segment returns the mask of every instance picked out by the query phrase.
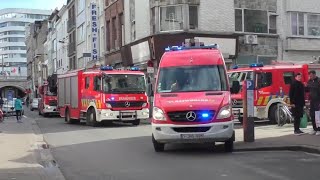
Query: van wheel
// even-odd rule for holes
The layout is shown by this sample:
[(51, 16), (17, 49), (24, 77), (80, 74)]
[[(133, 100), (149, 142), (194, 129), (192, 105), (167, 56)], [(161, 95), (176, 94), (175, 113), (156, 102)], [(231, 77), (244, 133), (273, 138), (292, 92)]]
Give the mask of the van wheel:
[(152, 136), (152, 140), (154, 148), (155, 151), (158, 152), (163, 152), (165, 147), (165, 144), (164, 143), (160, 143), (156, 141), (153, 135)]
[(86, 118), (86, 124), (90, 126), (96, 127), (100, 125), (99, 124), (96, 120), (96, 113), (94, 109), (90, 108)]
[(276, 114), (278, 110), (278, 106), (275, 104), (276, 105), (272, 105), (269, 111), (269, 123), (272, 124), (277, 124), (277, 114)]
[(140, 123), (140, 119), (133, 121), (133, 123), (131, 123), (135, 126), (138, 126)]
[(42, 116), (41, 111), (39, 108), (38, 115), (41, 116), (41, 114)]
[(229, 152), (227, 153), (233, 152), (234, 147), (234, 143), (233, 139), (231, 139), (227, 141), (224, 143), (224, 146), (225, 152)]

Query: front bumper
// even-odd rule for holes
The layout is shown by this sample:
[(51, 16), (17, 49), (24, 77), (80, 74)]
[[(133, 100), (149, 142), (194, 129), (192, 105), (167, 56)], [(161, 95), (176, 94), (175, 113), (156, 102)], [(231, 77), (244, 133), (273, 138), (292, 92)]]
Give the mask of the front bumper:
[[(217, 142), (223, 142), (229, 140), (233, 138), (234, 132), (234, 125), (233, 121), (229, 121), (231, 122), (212, 123), (208, 124), (190, 125), (184, 125), (162, 124), (152, 124), (152, 132), (155, 139), (157, 141), (161, 143), (194, 143)], [(185, 131), (185, 129), (205, 129), (207, 128), (208, 130), (204, 132), (181, 132), (181, 131), (183, 127), (183, 131)], [(197, 136), (200, 138), (187, 138), (181, 137), (188, 135)]]
[(99, 122), (107, 120), (112, 121), (132, 121), (140, 119), (148, 119), (149, 117), (149, 109), (147, 108), (145, 108), (141, 110), (133, 110), (117, 111), (113, 111), (109, 109), (105, 110), (102, 110), (98, 111), (99, 116), (97, 116), (97, 121)]
[(50, 108), (45, 107), (43, 110), (43, 113), (50, 114), (59, 114), (59, 112), (56, 106), (50, 106)]

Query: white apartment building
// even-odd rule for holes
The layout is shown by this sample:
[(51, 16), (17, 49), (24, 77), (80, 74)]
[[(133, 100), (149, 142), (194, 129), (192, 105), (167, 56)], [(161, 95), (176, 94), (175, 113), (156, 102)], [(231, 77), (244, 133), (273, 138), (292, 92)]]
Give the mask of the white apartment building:
[(57, 74), (62, 74), (66, 73), (69, 69), (69, 62), (67, 52), (68, 39), (67, 26), (68, 16), (67, 7), (64, 5), (60, 10), (58, 14), (59, 18), (56, 24), (57, 34), (56, 32), (57, 40), (57, 60), (56, 62)]
[(12, 8), (8, 9), (0, 9), (0, 53), (1, 75), (21, 77), (27, 78), (27, 62), (26, 55), (25, 32), (25, 27), (29, 24), (34, 22), (37, 20), (42, 20), (48, 18), (51, 12), (46, 10), (26, 9), (17, 9)]
[(95, 3), (98, 17), (98, 35), (97, 42), (99, 54), (97, 59), (102, 63), (104, 63), (104, 32), (105, 34), (104, 27), (104, 0), (77, 0), (76, 5), (77, 5), (76, 10), (76, 46), (77, 68), (83, 68), (87, 66), (92, 66), (96, 62), (91, 62), (92, 58), (91, 56), (92, 50), (92, 22), (92, 10), (91, 3)]
[(320, 59), (320, 0), (279, 0), (278, 7), (281, 8), (281, 12), (279, 20), (279, 24), (282, 28), (280, 33), (279, 44), (279, 59), (291, 61), (304, 62), (312, 62), (316, 60), (319, 61)]

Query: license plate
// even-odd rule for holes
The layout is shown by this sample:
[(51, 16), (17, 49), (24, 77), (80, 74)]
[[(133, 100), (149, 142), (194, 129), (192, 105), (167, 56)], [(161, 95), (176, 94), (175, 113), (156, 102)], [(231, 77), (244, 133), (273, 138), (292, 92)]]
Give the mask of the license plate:
[(184, 139), (199, 139), (204, 138), (204, 134), (181, 134), (181, 138)]
[(132, 112), (121, 112), (121, 115), (124, 116), (130, 116), (135, 114)]

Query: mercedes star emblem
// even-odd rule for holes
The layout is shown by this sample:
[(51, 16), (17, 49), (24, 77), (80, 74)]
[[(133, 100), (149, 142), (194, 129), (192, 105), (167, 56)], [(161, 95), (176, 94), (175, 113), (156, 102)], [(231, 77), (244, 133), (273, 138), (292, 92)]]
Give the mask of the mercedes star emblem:
[(125, 106), (128, 107), (130, 107), (130, 102), (125, 102)]
[(191, 111), (187, 113), (186, 116), (187, 120), (190, 121), (195, 121), (197, 117), (195, 112)]
[(235, 105), (237, 104), (237, 100), (233, 100), (232, 104)]

